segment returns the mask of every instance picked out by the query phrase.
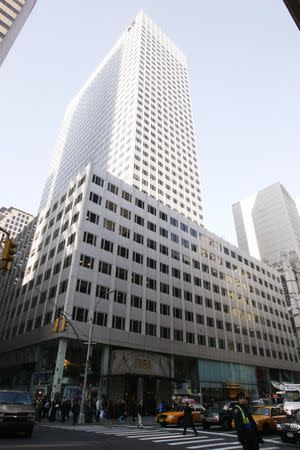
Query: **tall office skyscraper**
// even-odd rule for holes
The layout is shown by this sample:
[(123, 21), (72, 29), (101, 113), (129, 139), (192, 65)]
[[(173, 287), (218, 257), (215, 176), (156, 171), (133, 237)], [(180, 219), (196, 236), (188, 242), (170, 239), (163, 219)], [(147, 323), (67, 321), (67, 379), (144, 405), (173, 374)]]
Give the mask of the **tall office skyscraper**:
[(0, 67), (10, 49), (18, 35), (25, 22), (30, 14), (37, 0), (0, 0)]
[[(163, 398), (181, 398), (201, 392), (202, 400), (226, 398), (242, 390), (252, 396), (269, 389), (268, 379), (298, 380), (299, 365), (294, 333), (286, 308), (280, 277), (276, 271), (211, 233), (202, 226), (201, 200), (185, 61), (184, 57), (147, 17), (141, 12), (67, 109), (53, 166), (45, 191), (39, 216), (24, 233), (24, 243), (32, 242), (32, 247), (16, 257), (16, 264), (6, 280), (0, 280), (0, 386), (28, 386), (32, 392), (40, 391), (57, 396), (80, 395), (84, 360), (81, 343), (89, 334), (94, 342), (87, 385), (94, 386), (114, 401), (125, 398), (130, 408), (142, 399), (147, 412), (155, 413), (157, 400)], [(66, 329), (62, 314), (71, 321)], [(60, 326), (51, 328), (58, 317)]]
[(65, 188), (71, 179), (90, 162), (99, 164), (105, 170), (199, 223), (202, 223), (202, 203), (189, 87), (186, 60), (184, 56), (173, 43), (142, 11), (124, 33), (69, 105), (65, 114), (50, 174), (46, 184), (41, 206), (42, 208), (60, 191)]
[(233, 212), (238, 242), (240, 248), (247, 251), (253, 256), (259, 259), (265, 259), (272, 263), (280, 262), (282, 252), (286, 252), (295, 251), (300, 257), (300, 219), (296, 204), (290, 195), (281, 184), (278, 182), (260, 191), (255, 195), (233, 205)]

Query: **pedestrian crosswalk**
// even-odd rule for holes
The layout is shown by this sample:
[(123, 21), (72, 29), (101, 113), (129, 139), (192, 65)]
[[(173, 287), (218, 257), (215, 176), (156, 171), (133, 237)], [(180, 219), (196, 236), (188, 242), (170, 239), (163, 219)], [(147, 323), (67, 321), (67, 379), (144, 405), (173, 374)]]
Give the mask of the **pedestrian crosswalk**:
[[(154, 427), (145, 427), (141, 429), (128, 425), (119, 425), (108, 428), (100, 425), (85, 425), (77, 427), (65, 425), (58, 428), (62, 429), (76, 431), (85, 431), (83, 432), (119, 437), (130, 440), (138, 440), (145, 443), (152, 443), (157, 445), (159, 450), (160, 444), (168, 445), (170, 449), (174, 448), (194, 450), (241, 450), (242, 448), (235, 434), (210, 431), (198, 431), (197, 437), (191, 430), (184, 436), (181, 431), (175, 430), (158, 429)], [(261, 446), (262, 450), (278, 450), (282, 449), (280, 439), (276, 437), (265, 440), (265, 444)], [(50, 427), (56, 427), (55, 425)]]

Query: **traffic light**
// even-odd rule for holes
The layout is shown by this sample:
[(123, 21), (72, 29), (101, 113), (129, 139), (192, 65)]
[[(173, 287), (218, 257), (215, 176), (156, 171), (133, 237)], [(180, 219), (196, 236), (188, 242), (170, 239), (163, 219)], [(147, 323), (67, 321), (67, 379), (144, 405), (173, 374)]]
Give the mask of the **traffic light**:
[(59, 331), (59, 327), (60, 319), (58, 318), (57, 317), (54, 321), (52, 328), (52, 332), (54, 333), (58, 333)]
[(68, 368), (71, 364), (71, 361), (67, 359), (64, 359), (64, 368)]
[(17, 244), (13, 242), (12, 238), (7, 238), (4, 243), (4, 247), (2, 251), (1, 260), (1, 268), (4, 270), (10, 270), (12, 266), (16, 251)]
[(64, 332), (67, 331), (69, 322), (66, 318), (61, 318), (60, 321), (60, 332)]

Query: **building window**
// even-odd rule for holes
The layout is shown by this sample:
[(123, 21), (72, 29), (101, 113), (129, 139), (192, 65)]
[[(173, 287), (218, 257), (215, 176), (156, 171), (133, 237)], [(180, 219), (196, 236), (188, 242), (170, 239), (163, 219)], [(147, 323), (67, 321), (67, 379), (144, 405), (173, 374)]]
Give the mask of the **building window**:
[(126, 302), (127, 294), (124, 292), (115, 290), (114, 293), (114, 302), (121, 304), (126, 304)]
[(92, 182), (101, 187), (103, 187), (104, 183), (104, 180), (100, 177), (94, 174), (93, 174), (92, 178)]
[(103, 249), (104, 251), (111, 252), (112, 254), (114, 246), (113, 242), (109, 241), (105, 239), (102, 239), (101, 242), (101, 249)]
[(186, 332), (186, 342), (189, 343), (194, 344), (195, 342), (195, 337), (194, 333), (190, 332)]
[(144, 241), (144, 237), (140, 234), (135, 232), (134, 233), (133, 239), (135, 243), (136, 242), (142, 245), (143, 245)]
[(125, 191), (122, 191), (122, 198), (127, 201), (130, 202), (132, 201), (132, 195), (129, 193)]
[(120, 211), (120, 215), (125, 218), (129, 220), (131, 219), (131, 211), (128, 210), (128, 209), (121, 207)]
[(140, 321), (135, 320), (131, 319), (130, 322), (130, 331), (132, 332), (141, 334), (141, 332), (142, 322)]
[(137, 308), (141, 309), (142, 307), (142, 297), (137, 296), (135, 295), (131, 295), (131, 306)]
[(111, 201), (107, 200), (106, 199), (106, 203), (105, 208), (115, 213), (116, 213), (117, 209), (117, 205)]
[(170, 339), (170, 329), (169, 327), (165, 327), (161, 326), (160, 329), (160, 337), (166, 339)]
[(86, 219), (91, 222), (98, 225), (99, 223), (99, 215), (96, 214), (90, 211), (87, 211)]
[(68, 285), (68, 279), (65, 280), (64, 280), (60, 283), (59, 290), (59, 294), (60, 294), (64, 293), (67, 289)]
[(118, 267), (116, 267), (116, 278), (122, 279), (123, 280), (127, 280), (128, 276), (128, 271), (126, 269)]
[(98, 205), (102, 204), (101, 203), (102, 197), (97, 194), (93, 192), (90, 192), (89, 199), (89, 200)]
[(133, 271), (132, 276), (132, 282), (133, 284), (142, 285), (143, 283), (143, 276), (141, 274), (135, 273)]
[(146, 335), (152, 336), (156, 336), (156, 326), (155, 324), (147, 323), (146, 324)]
[(135, 205), (142, 209), (144, 209), (144, 202), (141, 200), (137, 198), (135, 198)]
[(107, 327), (107, 314), (105, 313), (99, 312), (95, 312), (94, 317), (94, 324), (101, 326)]
[(83, 242), (87, 243), (91, 245), (96, 246), (97, 242), (97, 236), (91, 233), (85, 231), (83, 235)]
[(160, 306), (160, 314), (168, 316), (170, 315), (170, 306), (166, 304), (161, 303)]
[(89, 269), (93, 269), (94, 267), (94, 258), (91, 257), (86, 255), (81, 254), (79, 264), (81, 266)]
[(113, 316), (112, 328), (118, 329), (120, 330), (124, 330), (125, 328), (125, 318), (123, 317), (117, 316)]
[(72, 255), (69, 255), (64, 259), (63, 268), (64, 269), (70, 266), (72, 261)]
[(118, 195), (118, 187), (115, 185), (111, 183), (108, 183), (107, 188), (107, 190), (111, 192), (116, 195)]
[(147, 299), (146, 302), (146, 310), (152, 312), (156, 312), (156, 302), (152, 300)]
[(135, 223), (136, 223), (141, 226), (144, 226), (144, 219), (140, 216), (135, 214), (134, 219)]
[(104, 218), (103, 223), (103, 227), (108, 230), (114, 232), (115, 230), (115, 223), (112, 221), (108, 219)]
[(137, 263), (139, 264), (143, 264), (143, 255), (139, 253), (134, 251), (132, 255), (132, 260)]
[(75, 241), (76, 233), (72, 233), (68, 238), (67, 243), (68, 247), (70, 245)]
[(183, 339), (183, 331), (181, 330), (174, 329), (174, 340), (179, 341), (181, 341), (182, 343)]
[(91, 290), (91, 283), (85, 280), (78, 279), (77, 282), (76, 287), (76, 291), (79, 292), (89, 295)]
[(99, 261), (98, 271), (105, 274), (110, 275), (111, 275), (112, 267), (113, 266), (109, 263), (103, 261)]

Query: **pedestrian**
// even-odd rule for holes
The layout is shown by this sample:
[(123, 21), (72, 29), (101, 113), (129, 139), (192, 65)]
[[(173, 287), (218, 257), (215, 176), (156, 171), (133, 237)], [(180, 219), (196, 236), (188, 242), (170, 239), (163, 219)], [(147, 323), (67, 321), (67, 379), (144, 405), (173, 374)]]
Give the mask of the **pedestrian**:
[(55, 421), (56, 419), (56, 417), (60, 407), (59, 401), (56, 397), (51, 403), (51, 406), (49, 418), (49, 421)]
[(137, 427), (138, 429), (142, 429), (143, 427), (142, 419), (143, 415), (143, 408), (142, 401), (140, 401), (137, 406), (136, 410), (137, 412), (138, 422)]
[(80, 412), (80, 407), (79, 402), (77, 398), (74, 398), (72, 402), (71, 408), (73, 419), (73, 425), (77, 425), (78, 421), (79, 414)]
[(50, 397), (44, 397), (43, 402), (43, 418), (49, 418), (49, 412), (51, 405), (49, 398)]
[(63, 399), (62, 403), (61, 404), (61, 422), (64, 423), (65, 423), (65, 422), (68, 417), (68, 404), (66, 399)]
[(158, 405), (158, 412), (161, 413), (165, 411), (165, 405), (163, 401), (160, 401)]
[(111, 400), (109, 400), (108, 399), (106, 408), (104, 412), (106, 420), (106, 424), (105, 426), (109, 428), (112, 428), (114, 417), (114, 408), (113, 404)]
[(238, 438), (243, 447), (243, 450), (259, 450), (259, 443), (264, 443), (258, 432), (256, 424), (249, 410), (248, 400), (245, 396), (244, 393), (240, 393), (238, 397), (238, 403), (235, 407), (233, 416), (237, 433)]
[(195, 434), (195, 436), (199, 435), (195, 428), (195, 426), (193, 420), (192, 410), (188, 402), (186, 402), (183, 411), (183, 433), (185, 436), (187, 427), (191, 427)]
[(99, 400), (98, 398), (96, 401), (96, 411), (95, 418), (96, 422), (99, 422), (100, 418), (101, 402), (100, 398)]
[(38, 397), (35, 401), (34, 404), (36, 415), (36, 422), (40, 422), (42, 417), (42, 413), (43, 407), (42, 398)]

